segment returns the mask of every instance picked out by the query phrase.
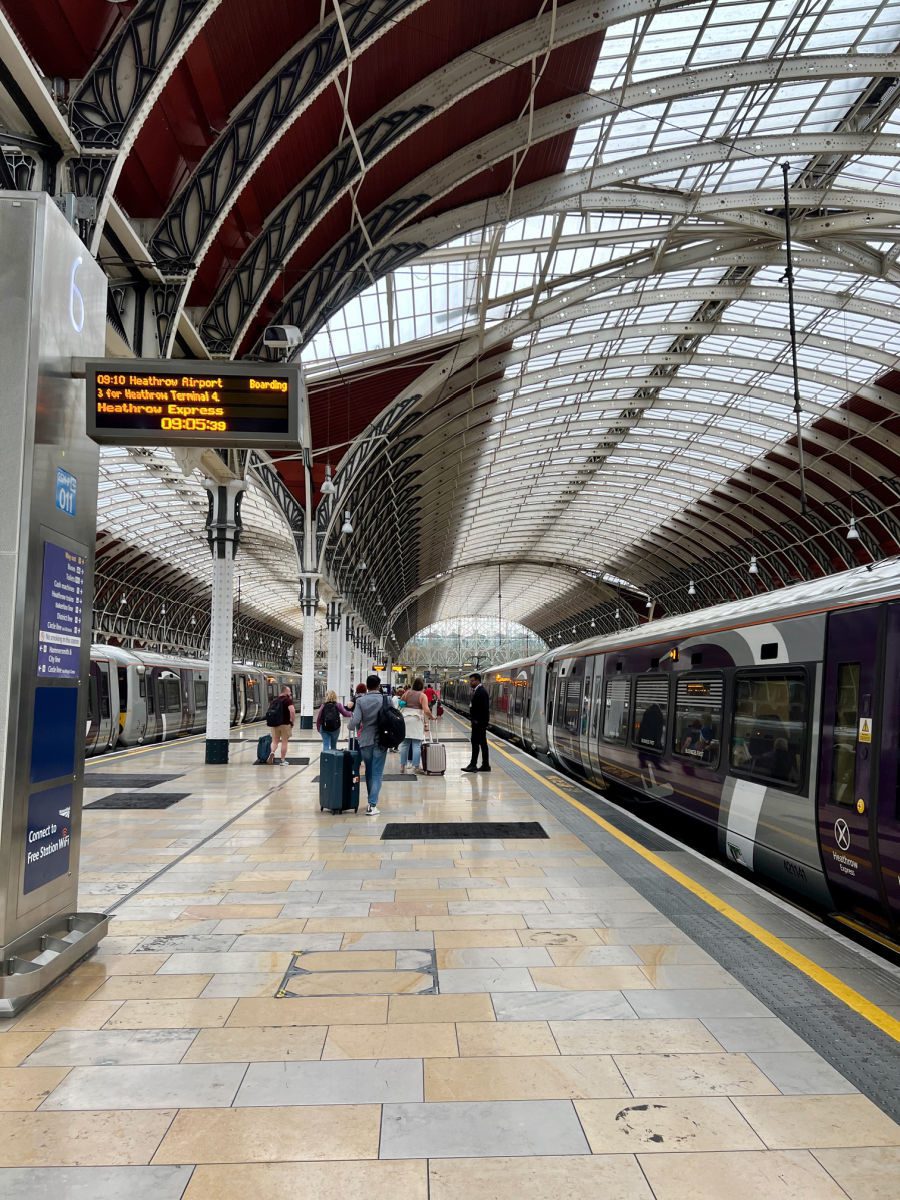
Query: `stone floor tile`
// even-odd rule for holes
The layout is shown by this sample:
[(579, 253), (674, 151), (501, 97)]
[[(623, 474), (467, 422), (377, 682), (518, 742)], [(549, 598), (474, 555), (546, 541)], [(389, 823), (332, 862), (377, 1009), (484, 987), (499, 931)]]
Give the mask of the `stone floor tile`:
[(617, 990), (632, 989), (652, 986), (639, 966), (619, 966), (549, 967), (530, 968), (530, 973), (537, 991), (566, 991)]
[(378, 1024), (387, 1021), (387, 997), (365, 997), (303, 998), (255, 998), (238, 1000), (227, 1022), (228, 1028), (245, 1027), (313, 1026), (356, 1022)]
[(540, 900), (522, 900), (518, 901), (494, 900), (483, 900), (479, 901), (450, 901), (447, 906), (448, 915), (455, 916), (515, 915), (538, 914), (546, 916), (548, 912), (547, 904)]
[(537, 1020), (560, 1021), (600, 1019), (624, 1020), (636, 1019), (634, 1010), (621, 993), (616, 991), (497, 993), (492, 996), (497, 1021), (518, 1020)]
[(15, 1030), (0, 1036), (0, 1068), (15, 1067), (19, 1065), (50, 1036), (46, 1031), (28, 1032), (19, 1032)]
[(336, 934), (308, 934), (304, 932), (308, 922), (306, 918), (280, 918), (266, 919), (234, 918), (221, 921), (214, 927), (214, 932), (234, 935), (238, 941), (243, 935), (268, 936), (289, 935), (296, 948), (329, 950), (338, 948), (340, 935)]
[(314, 1160), (374, 1159), (378, 1157), (381, 1108), (377, 1105), (346, 1105), (337, 1118), (333, 1106), (303, 1106), (282, 1108), (200, 1109), (184, 1111), (177, 1115), (154, 1157), (154, 1163), (217, 1163), (288, 1162)]
[(104, 977), (99, 975), (83, 975), (73, 972), (57, 982), (52, 989), (53, 1002), (70, 1001), (79, 1001), (98, 998), (97, 994), (102, 988), (105, 981)]
[(399, 996), (391, 997), (388, 1010), (388, 1020), (392, 1023), (453, 1022), (462, 1021), (493, 1021), (495, 1010), (489, 995), (484, 993), (463, 995)]
[(519, 913), (467, 916), (456, 915), (448, 916), (423, 916), (415, 918), (417, 931), (445, 931), (513, 930), (526, 928), (526, 918)]
[(437, 965), (440, 970), (466, 968), (495, 968), (545, 966), (553, 966), (551, 957), (543, 947), (521, 947), (517, 942), (516, 946), (507, 948), (500, 946), (491, 947), (448, 949), (438, 949), (437, 954)]
[(763, 1003), (741, 988), (718, 988), (714, 989), (674, 989), (637, 991), (625, 990), (625, 996), (639, 1017), (760, 1017), (769, 1015), (769, 1011)]
[(119, 1166), (115, 1167), (65, 1167), (7, 1168), (0, 1171), (0, 1195), (14, 1196), (18, 1200), (50, 1200), (53, 1196), (65, 1200), (121, 1200), (124, 1196), (132, 1200), (180, 1200), (191, 1177), (192, 1168), (188, 1166)]
[(231, 1105), (245, 1072), (245, 1064), (220, 1064), (186, 1065), (92, 1066), (73, 1068), (43, 1106), (45, 1110), (111, 1110), (193, 1108), (204, 1108)]
[(429, 1164), (430, 1200), (526, 1200), (557, 1200), (564, 1196), (570, 1200), (655, 1200), (643, 1175), (633, 1156), (554, 1155), (556, 1156), (476, 1159), (433, 1159)]
[(805, 1051), (809, 1049), (808, 1044), (779, 1019), (771, 1016), (751, 1017), (705, 1017), (702, 1022), (724, 1049), (730, 1052), (748, 1052)]
[(257, 932), (238, 935), (229, 953), (249, 952), (254, 953), (295, 953), (299, 951), (312, 952), (329, 952), (339, 949), (339, 940), (338, 935), (296, 933), (288, 932), (281, 933), (267, 933)]
[(522, 946), (539, 946), (569, 948), (596, 946), (601, 945), (601, 938), (596, 930), (590, 927), (578, 928), (530, 929), (517, 932)]
[(814, 1149), (813, 1155), (840, 1186), (851, 1200), (896, 1200), (900, 1175), (900, 1151), (896, 1148), (843, 1148), (835, 1150)]
[(749, 1056), (783, 1094), (805, 1094), (812, 1095), (845, 1094), (856, 1092), (856, 1088), (822, 1057), (813, 1051), (792, 1052), (768, 1051), (751, 1053)]
[(330, 1162), (231, 1164), (224, 1166), (199, 1166), (194, 1171), (183, 1200), (270, 1200), (275, 1197), (298, 1196), (321, 1200), (428, 1200), (427, 1164), (423, 1162), (353, 1161)]
[(122, 1006), (122, 1001), (89, 1001), (79, 1002), (55, 1001), (49, 998), (39, 1001), (25, 1011), (16, 1021), (16, 1032), (45, 1031), (54, 1031), (62, 1029), (99, 1029), (107, 1023)]
[(148, 1164), (176, 1113), (171, 1111), (123, 1112), (104, 1111), (9, 1113), (0, 1122), (0, 1166), (32, 1167)]
[(562, 1054), (693, 1054), (714, 1053), (720, 1050), (720, 1046), (700, 1021), (688, 1019), (649, 1019), (640, 1021), (630, 1020), (578, 1020), (550, 1021), (550, 1028)]
[(642, 942), (631, 946), (632, 950), (643, 964), (656, 966), (667, 965), (715, 965), (715, 960), (705, 951), (695, 944), (650, 944)]
[(611, 1056), (535, 1056), (427, 1059), (425, 1063), (425, 1098), (426, 1102), (459, 1101), (544, 1100), (626, 1096), (631, 1094)]
[(689, 936), (675, 926), (659, 925), (636, 927), (620, 924), (622, 917), (611, 917), (605, 928), (598, 930), (604, 943), (610, 945), (634, 945), (637, 941), (661, 945), (685, 945), (692, 944)]
[(456, 1057), (458, 1052), (455, 1025), (449, 1021), (419, 1024), (403, 1023), (391, 1025), (334, 1025), (329, 1028), (322, 1054), (323, 1060), (348, 1059), (420, 1059), (426, 1057)]
[(487, 949), (502, 948), (511, 949), (522, 948), (519, 931), (511, 929), (505, 930), (479, 930), (448, 930), (438, 931), (433, 934), (434, 945), (438, 950), (448, 952), (453, 950), (472, 949)]
[(735, 1098), (734, 1104), (770, 1149), (786, 1149), (881, 1146), (900, 1147), (900, 1127), (861, 1094), (835, 1096), (779, 1096)]
[[(252, 973), (224, 972), (213, 975), (201, 994), (201, 998), (217, 998), (274, 997), (280, 988), (285, 973)], [(179, 978), (177, 975), (169, 978)]]
[(155, 974), (168, 958), (168, 954), (151, 954), (143, 953), (137, 956), (133, 954), (100, 958), (92, 957), (80, 964), (72, 974), (77, 977), (90, 974), (104, 978), (122, 975)]
[(226, 972), (255, 973), (284, 972), (291, 963), (292, 952), (247, 952), (173, 953), (159, 970), (158, 975), (189, 975), (204, 974), (209, 976), (213, 974)]
[(306, 923), (306, 933), (339, 933), (343, 935), (352, 933), (403, 932), (416, 932), (416, 919), (412, 917), (326, 917), (311, 917)]
[(616, 1054), (615, 1061), (633, 1094), (645, 1097), (658, 1096), (773, 1095), (777, 1090), (770, 1079), (744, 1054), (700, 1053), (643, 1053), (639, 1054)]
[(318, 997), (343, 995), (356, 996), (360, 995), (413, 994), (421, 993), (433, 987), (434, 981), (431, 975), (409, 970), (383, 971), (341, 971), (314, 971), (307, 975), (294, 975), (287, 982), (286, 987), (291, 996)]
[(235, 1005), (235, 1001), (228, 999), (195, 999), (191, 1000), (129, 1000), (120, 1005), (106, 1023), (108, 1029), (168, 1029), (213, 1027), (224, 1025)]
[(602, 927), (606, 924), (596, 911), (584, 912), (569, 912), (559, 913), (528, 914), (525, 919), (528, 928), (536, 930), (551, 931), (556, 929), (569, 931), (580, 928), (595, 930)]
[(526, 992), (536, 990), (527, 967), (484, 967), (480, 968), (439, 970), (439, 981), (442, 994), (476, 993), (481, 992)]
[[(222, 903), (216, 907), (215, 918), (219, 921), (236, 918), (251, 918), (258, 919), (279, 917), (282, 905), (274, 903), (264, 903), (256, 905), (235, 905)], [(189, 906), (184, 909), (184, 916), (189, 917), (195, 917), (199, 919), (208, 919), (210, 914), (204, 906)]]
[(69, 1067), (47, 1066), (28, 1069), (0, 1068), (0, 1112), (31, 1111), (37, 1109), (63, 1080), (69, 1072)]
[[(421, 1102), (423, 1098), (423, 1077), (421, 1063), (418, 1059), (380, 1059), (250, 1063), (234, 1103), (234, 1107), (277, 1107), (295, 1105), (335, 1105)], [(439, 1064), (450, 1060), (436, 1059)]]
[(460, 1022), (455, 1025), (460, 1056), (471, 1057), (530, 1055), (554, 1055), (560, 1053), (548, 1023), (543, 1021), (527, 1022)]
[(225, 1028), (200, 1030), (181, 1061), (185, 1063), (254, 1062), (305, 1060), (318, 1060), (321, 1056), (327, 1030), (319, 1026), (302, 1026), (294, 1028)]
[(808, 1152), (746, 1151), (742, 1152), (665, 1154), (639, 1155), (639, 1161), (657, 1200), (738, 1200), (819, 1200), (845, 1200), (845, 1193), (841, 1190)]
[(435, 943), (434, 935), (426, 932), (393, 933), (389, 932), (375, 932), (371, 933), (346, 933), (339, 948), (344, 951), (417, 950), (431, 950)]
[(176, 1063), (180, 1061), (197, 1035), (197, 1029), (171, 1029), (107, 1030), (67, 1030), (53, 1033), (27, 1059), (26, 1066), (104, 1066)]
[(183, 956), (200, 953), (224, 952), (230, 949), (235, 939), (229, 935), (208, 934), (206, 935), (167, 935), (146, 938), (140, 941), (136, 948), (137, 953), (165, 954), (167, 957), (176, 954)]
[(627, 946), (590, 945), (558, 946), (549, 945), (547, 949), (553, 966), (564, 968), (639, 966), (642, 962), (632, 948)]
[(102, 983), (91, 999), (97, 1000), (162, 999), (187, 999), (199, 997), (212, 978), (210, 974), (192, 975), (158, 975), (122, 976), (115, 976)]
[(662, 989), (700, 989), (733, 988), (742, 986), (736, 978), (719, 965), (656, 965), (643, 965), (642, 969), (654, 988)]
[(641, 1097), (630, 1101), (604, 1100), (580, 1100), (574, 1102), (593, 1153), (628, 1153), (748, 1150), (761, 1150), (766, 1148), (730, 1099), (720, 1097), (651, 1099)]
[(512, 1155), (587, 1154), (587, 1144), (571, 1102), (567, 1101), (474, 1102), (384, 1105), (380, 1158), (481, 1158)]

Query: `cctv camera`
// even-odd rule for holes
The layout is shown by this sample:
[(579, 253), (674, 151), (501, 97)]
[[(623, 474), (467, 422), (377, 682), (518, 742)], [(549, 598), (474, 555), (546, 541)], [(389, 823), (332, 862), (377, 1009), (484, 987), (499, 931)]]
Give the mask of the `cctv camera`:
[(302, 338), (300, 329), (291, 325), (271, 325), (266, 328), (263, 337), (263, 342), (266, 347), (281, 350), (293, 350), (301, 344)]

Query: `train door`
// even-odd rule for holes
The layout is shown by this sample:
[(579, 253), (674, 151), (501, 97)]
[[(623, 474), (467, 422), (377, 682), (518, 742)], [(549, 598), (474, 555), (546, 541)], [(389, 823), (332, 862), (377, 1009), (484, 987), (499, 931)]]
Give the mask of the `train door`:
[(602, 693), (604, 673), (604, 659), (603, 655), (597, 655), (593, 660), (592, 695), (592, 701), (588, 735), (589, 756), (585, 760), (589, 765), (589, 771), (594, 780), (599, 780), (601, 776), (599, 758), (600, 723), (602, 714)]
[(877, 811), (874, 817), (883, 884), (888, 906), (896, 931), (900, 933), (900, 603), (891, 603), (885, 613), (886, 629), (884, 663), (884, 694), (881, 708), (880, 751), (880, 770)]
[(107, 660), (92, 660), (90, 665), (89, 686), (89, 722), (86, 741), (86, 754), (103, 753), (115, 744), (116, 737), (114, 731), (111, 711), (109, 677), (110, 665)]
[(546, 722), (548, 745), (549, 750), (552, 755), (557, 756), (557, 742), (555, 730), (556, 714), (564, 699), (566, 681), (562, 676), (559, 666), (554, 662), (547, 665), (546, 688)]
[(827, 626), (822, 715), (822, 731), (818, 797), (819, 836), (825, 874), (840, 907), (863, 910), (870, 918), (885, 908), (878, 847), (878, 758), (882, 735), (880, 705), (876, 702), (880, 689), (880, 668), (884, 607), (867, 607), (830, 613)]
[(161, 729), (160, 706), (157, 683), (157, 678), (152, 668), (145, 671), (146, 693), (146, 703), (147, 721), (145, 737), (147, 741), (157, 742), (161, 737)]

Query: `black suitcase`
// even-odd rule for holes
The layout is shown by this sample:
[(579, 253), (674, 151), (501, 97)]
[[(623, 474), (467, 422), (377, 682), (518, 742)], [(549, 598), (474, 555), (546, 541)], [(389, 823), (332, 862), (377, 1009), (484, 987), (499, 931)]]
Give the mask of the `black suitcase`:
[(322, 750), (319, 762), (319, 785), (320, 811), (328, 810), (335, 813), (351, 810), (358, 811), (360, 790), (360, 776), (361, 756), (359, 750)]

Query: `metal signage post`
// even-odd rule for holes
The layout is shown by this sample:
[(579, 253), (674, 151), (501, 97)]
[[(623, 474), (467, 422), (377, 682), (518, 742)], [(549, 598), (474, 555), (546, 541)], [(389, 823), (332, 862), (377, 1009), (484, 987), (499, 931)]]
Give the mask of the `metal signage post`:
[(107, 930), (106, 915), (77, 912), (77, 902), (98, 480), (98, 448), (85, 436), (84, 383), (71, 375), (71, 359), (102, 354), (105, 343), (107, 279), (48, 195), (0, 191), (0, 404), (4, 435), (0, 442), (0, 564), (0, 996), (0, 1014), (14, 1013), (93, 948)]

